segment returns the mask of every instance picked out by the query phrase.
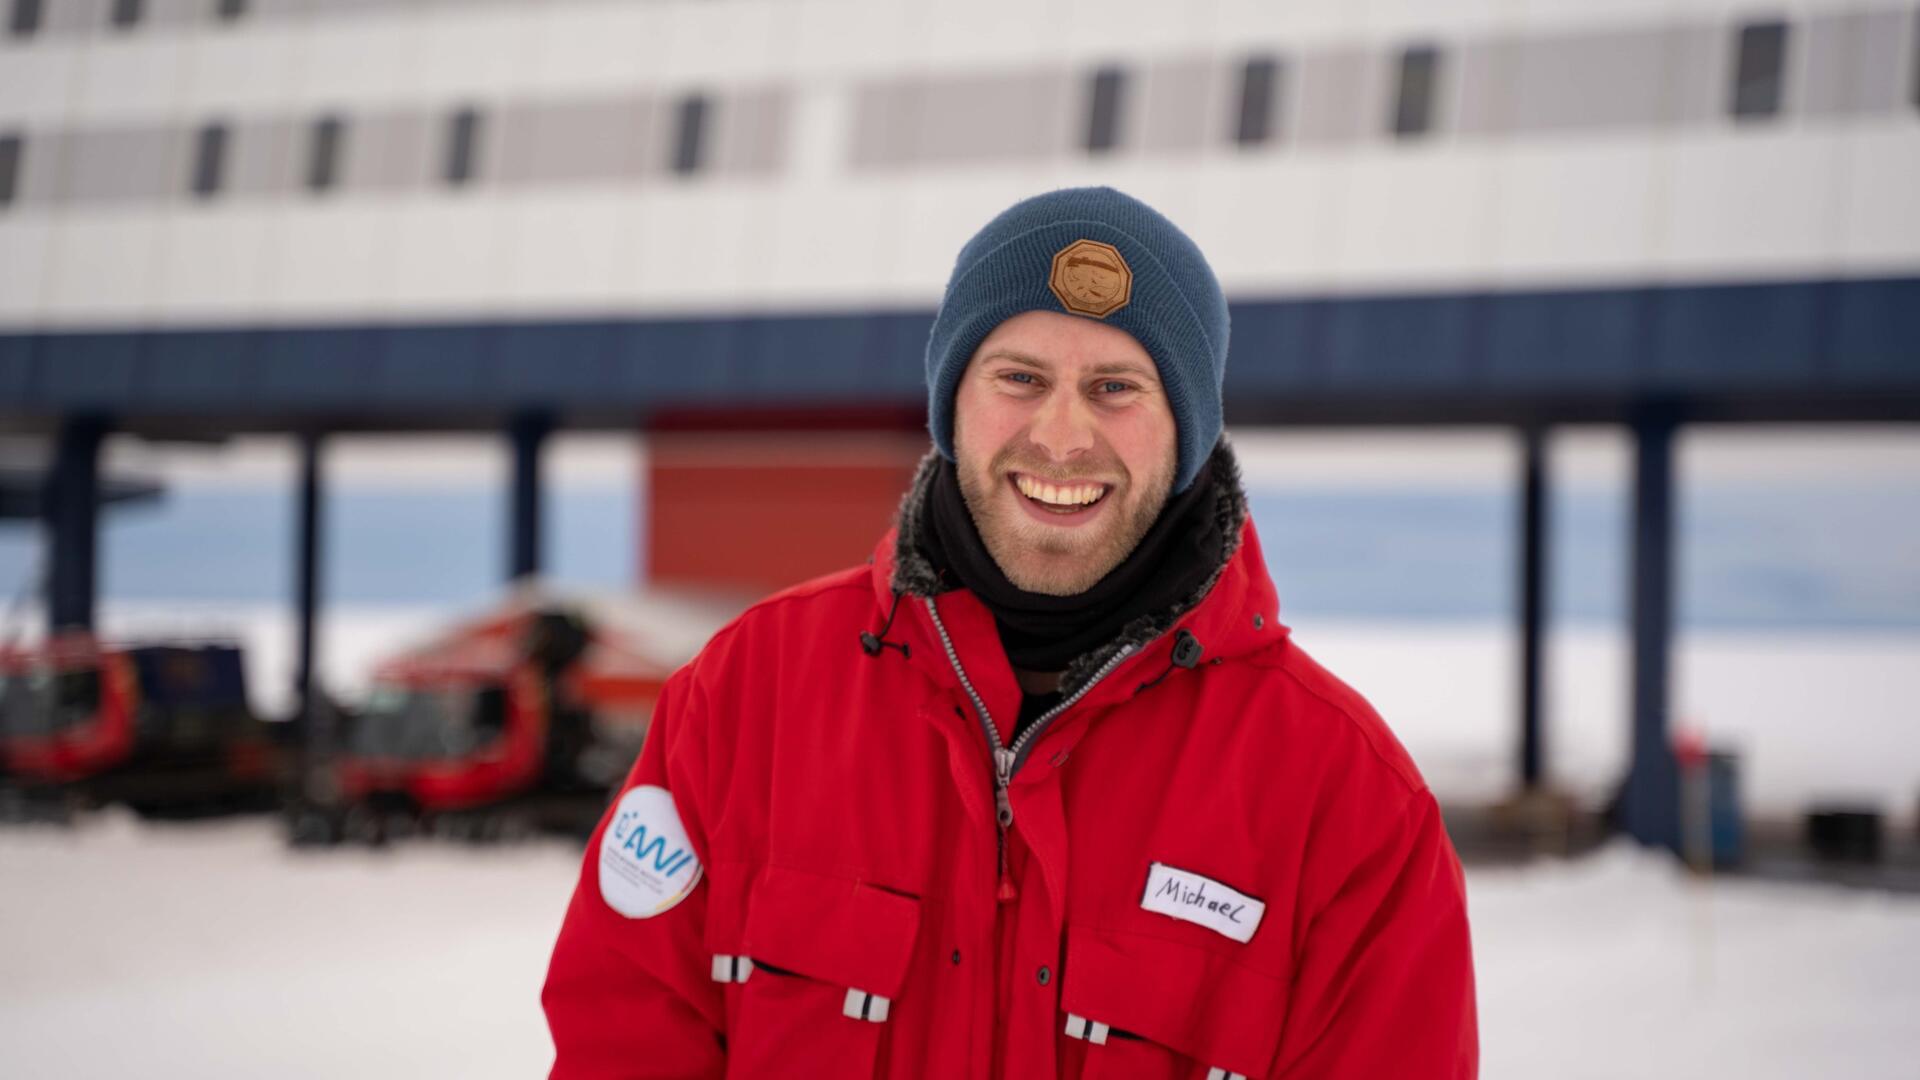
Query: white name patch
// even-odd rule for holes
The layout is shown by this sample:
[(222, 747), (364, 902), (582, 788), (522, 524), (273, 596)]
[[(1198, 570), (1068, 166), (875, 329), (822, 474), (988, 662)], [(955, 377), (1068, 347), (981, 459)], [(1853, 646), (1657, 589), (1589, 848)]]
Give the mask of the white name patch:
[(1244, 944), (1250, 940), (1264, 914), (1265, 903), (1206, 877), (1157, 862), (1150, 864), (1150, 872), (1141, 905), (1144, 909), (1196, 924)]
[(639, 785), (624, 793), (601, 840), (598, 864), (599, 889), (607, 905), (628, 918), (648, 918), (669, 910), (688, 896), (702, 876), (702, 867), (687, 836), (670, 793), (660, 786)]

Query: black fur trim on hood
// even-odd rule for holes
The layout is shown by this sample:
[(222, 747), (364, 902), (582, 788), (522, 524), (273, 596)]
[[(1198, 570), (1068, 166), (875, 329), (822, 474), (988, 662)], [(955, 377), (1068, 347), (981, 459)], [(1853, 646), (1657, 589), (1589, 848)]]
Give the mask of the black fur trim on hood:
[[(1223, 433), (1211, 456), (1216, 521), (1220, 522), (1225, 540), (1221, 558), (1200, 588), (1183, 600), (1160, 611), (1147, 613), (1129, 621), (1111, 641), (1072, 660), (1064, 672), (1059, 689), (1070, 697), (1111, 657), (1126, 647), (1143, 646), (1168, 630), (1183, 615), (1194, 608), (1211, 590), (1237, 552), (1248, 509), (1237, 461)], [(895, 518), (898, 529), (891, 586), (895, 592), (920, 597), (931, 597), (956, 586), (946, 583), (921, 552), (918, 541), (924, 529), (925, 506), (939, 458), (937, 450), (931, 450), (923, 457)]]

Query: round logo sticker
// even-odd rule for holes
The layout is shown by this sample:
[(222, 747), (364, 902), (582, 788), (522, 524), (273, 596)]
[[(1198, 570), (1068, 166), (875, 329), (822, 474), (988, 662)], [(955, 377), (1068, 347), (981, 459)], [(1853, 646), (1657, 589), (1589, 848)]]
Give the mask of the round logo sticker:
[(628, 918), (648, 918), (669, 910), (689, 895), (702, 876), (702, 867), (687, 836), (669, 791), (657, 785), (639, 785), (624, 793), (601, 840), (598, 867), (599, 888), (605, 903)]

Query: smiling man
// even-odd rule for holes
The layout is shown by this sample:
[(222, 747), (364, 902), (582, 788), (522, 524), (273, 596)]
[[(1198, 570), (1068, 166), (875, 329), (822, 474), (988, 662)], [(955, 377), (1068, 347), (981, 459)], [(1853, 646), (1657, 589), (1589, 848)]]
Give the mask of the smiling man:
[(1472, 1077), (1478, 1067), (1475, 1005), (1463, 881), (1433, 798), (1403, 750), (1365, 700), (1304, 654), (1283, 624), (1220, 418), (1229, 318), (1218, 282), (1194, 243), (1154, 209), (1109, 188), (1052, 191), (1004, 210), (960, 251), (926, 350), (933, 448), (868, 564), (783, 591), (746, 612), (668, 683), (633, 775), (592, 840), (542, 995), (558, 1052), (554, 1077)]

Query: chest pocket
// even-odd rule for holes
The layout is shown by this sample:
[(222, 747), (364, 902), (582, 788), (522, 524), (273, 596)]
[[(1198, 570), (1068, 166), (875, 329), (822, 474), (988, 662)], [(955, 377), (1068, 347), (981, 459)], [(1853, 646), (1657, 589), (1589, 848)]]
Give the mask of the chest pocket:
[(752, 966), (738, 990), (739, 1009), (729, 1025), (729, 1074), (735, 1076), (875, 1076), (889, 1025), (900, 1022), (898, 996), (905, 982), (921, 918), (918, 900), (852, 879), (767, 865), (751, 885), (740, 949)]
[(1062, 995), (1064, 1016), (1063, 1075), (1088, 1080), (1123, 1077), (1210, 1080), (1266, 1076), (1277, 1050), (1287, 999), (1287, 983), (1212, 950), (1163, 938), (1111, 930), (1074, 927), (1069, 931)]

